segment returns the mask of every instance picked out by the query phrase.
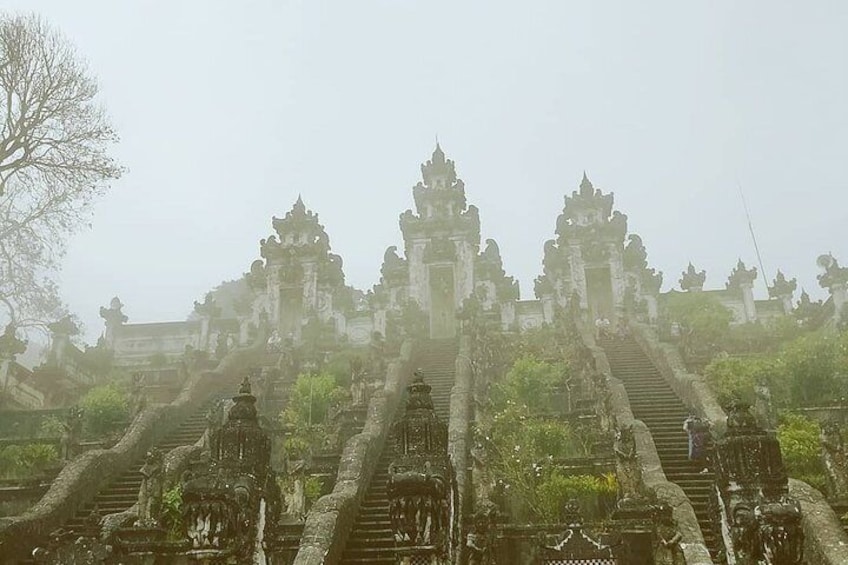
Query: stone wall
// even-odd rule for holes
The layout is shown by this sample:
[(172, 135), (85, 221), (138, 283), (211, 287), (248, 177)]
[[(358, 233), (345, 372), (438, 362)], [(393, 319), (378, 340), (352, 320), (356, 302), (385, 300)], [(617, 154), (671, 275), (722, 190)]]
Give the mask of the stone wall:
[(836, 515), (821, 493), (806, 483), (789, 478), (789, 494), (800, 502), (802, 517), (802, 527), (805, 535), (804, 554), (804, 564), (809, 565), (832, 565), (848, 563), (848, 539)]
[(400, 357), (389, 364), (384, 389), (374, 394), (369, 402), (368, 413), (363, 431), (348, 440), (342, 454), (336, 482), (333, 491), (317, 500), (307, 515), (299, 549), (294, 561), (294, 565), (321, 565), (338, 563), (357, 514), (360, 504), (366, 493), (387, 439), (411, 371), (413, 344), (408, 340), (402, 344)]
[[(715, 435), (721, 436), (726, 428), (726, 415), (701, 375), (688, 373), (677, 350), (671, 345), (660, 342), (652, 328), (639, 323), (631, 323), (632, 335), (641, 346), (690, 410), (712, 422)], [(805, 535), (804, 546), (805, 562), (811, 565), (842, 565), (848, 562), (848, 538), (836, 516), (820, 492), (800, 480), (789, 479), (789, 493), (801, 503), (802, 523)]]
[(460, 345), (455, 364), (455, 382), (451, 392), (448, 428), (448, 453), (456, 474), (457, 488), (459, 501), (458, 508), (460, 515), (459, 548), (460, 558), (459, 562), (462, 563), (465, 535), (462, 517), (469, 514), (473, 495), (469, 473), (469, 452), (472, 440), (470, 423), (472, 419), (473, 383), (474, 378), (471, 363), (472, 344), (470, 335), (461, 335)]
[(712, 432), (715, 437), (722, 437), (726, 428), (726, 415), (702, 376), (688, 372), (682, 359), (675, 346), (659, 341), (655, 331), (647, 325), (630, 321), (631, 334), (689, 410), (699, 417), (708, 419), (712, 426)]
[(686, 560), (687, 565), (711, 565), (713, 562), (706, 547), (694, 510), (681, 487), (668, 481), (663, 471), (657, 450), (647, 426), (641, 421), (634, 418), (629, 404), (629, 400), (623, 383), (612, 376), (610, 367), (603, 349), (596, 347), (592, 333), (585, 327), (581, 327), (581, 336), (584, 343), (591, 351), (597, 371), (604, 375), (609, 385), (613, 414), (619, 426), (632, 426), (645, 486), (655, 492), (659, 501), (667, 504), (673, 508), (673, 515), (678, 529), (682, 537), (680, 544)]
[(107, 483), (127, 469), (132, 463), (140, 459), (149, 448), (194, 412), (225, 379), (228, 384), (235, 386), (237, 380), (229, 377), (255, 353), (253, 349), (237, 350), (222, 361), (216, 369), (191, 376), (180, 394), (172, 404), (148, 407), (131, 423), (121, 440), (112, 449), (98, 449), (84, 453), (66, 465), (43, 497), (27, 512), (20, 516), (0, 519), (0, 556), (4, 565), (16, 563), (38, 541), (69, 519)]

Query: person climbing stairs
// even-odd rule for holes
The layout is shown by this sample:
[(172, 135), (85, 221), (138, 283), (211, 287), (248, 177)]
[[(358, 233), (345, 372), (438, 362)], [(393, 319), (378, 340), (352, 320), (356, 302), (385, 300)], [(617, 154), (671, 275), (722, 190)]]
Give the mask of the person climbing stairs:
[(713, 558), (717, 557), (722, 545), (719, 532), (710, 509), (710, 499), (715, 477), (706, 460), (689, 460), (688, 435), (683, 427), (689, 413), (681, 400), (639, 345), (632, 337), (610, 339), (602, 339), (598, 343), (605, 351), (613, 376), (621, 381), (625, 387), (634, 417), (645, 423), (653, 437), (664, 473), (669, 481), (680, 486), (692, 504), (708, 549)]
[[(389, 473), (388, 468), (395, 455), (393, 443), (389, 440), (384, 447), (376, 470), (360, 508), (357, 518), (347, 542), (341, 561), (342, 565), (368, 564), (373, 565), (395, 565), (395, 544), (389, 516), (389, 504), (386, 488)], [(456, 339), (442, 339), (423, 341), (420, 352), (416, 355), (414, 365), (422, 374), (426, 383), (432, 387), (431, 394), (435, 411), (438, 417), (447, 424), (449, 415), (450, 396), (455, 376), (455, 362), (458, 351)]]

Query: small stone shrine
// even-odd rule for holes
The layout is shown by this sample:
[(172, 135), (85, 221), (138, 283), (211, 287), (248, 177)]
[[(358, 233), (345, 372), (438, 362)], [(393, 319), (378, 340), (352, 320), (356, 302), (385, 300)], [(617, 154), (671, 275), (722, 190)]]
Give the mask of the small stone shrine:
[(458, 518), (454, 472), (447, 454), (447, 425), (436, 416), (430, 394), (431, 387), (425, 383), (420, 373), (416, 372), (413, 382), (409, 386), (405, 414), (393, 427), (392, 434), (396, 455), (389, 467), (388, 493), (390, 518), (396, 546), (396, 563), (404, 565), (420, 564), (439, 565), (451, 563), (457, 547)]
[(799, 503), (788, 496), (788, 480), (777, 439), (774, 434), (760, 429), (748, 404), (738, 401), (729, 406), (726, 435), (716, 442), (716, 468), (718, 495), (715, 505), (720, 518), (726, 547), (733, 552), (733, 561), (738, 565), (798, 565), (802, 563), (804, 539)]

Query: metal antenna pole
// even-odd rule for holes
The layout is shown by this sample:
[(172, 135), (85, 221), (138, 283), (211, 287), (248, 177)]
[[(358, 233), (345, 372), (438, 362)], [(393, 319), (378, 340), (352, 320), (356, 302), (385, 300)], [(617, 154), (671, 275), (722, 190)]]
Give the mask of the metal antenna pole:
[(737, 182), (737, 186), (741, 197), (749, 229), (753, 243), (763, 280), (766, 290), (766, 295), (768, 298), (768, 292), (769, 290), (766, 271), (764, 267), (761, 255), (755, 234), (748, 206), (740, 183)]

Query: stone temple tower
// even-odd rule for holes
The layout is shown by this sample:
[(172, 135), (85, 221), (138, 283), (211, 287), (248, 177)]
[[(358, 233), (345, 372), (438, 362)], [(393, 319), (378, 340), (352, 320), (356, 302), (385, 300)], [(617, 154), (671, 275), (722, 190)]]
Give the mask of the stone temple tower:
[(557, 239), (546, 242), (544, 257), (544, 275), (536, 281), (536, 294), (544, 302), (554, 302), (564, 305), (572, 298), (578, 301), (580, 308), (592, 317), (605, 316), (612, 319), (620, 317), (623, 313), (627, 283), (624, 256), (624, 241), (627, 230), (627, 216), (617, 211), (613, 211), (613, 195), (595, 188), (584, 173), (579, 189), (570, 196), (565, 196), (565, 206), (557, 221), (556, 231)]
[(409, 276), (409, 297), (417, 301), (429, 315), (431, 338), (450, 337), (456, 334), (456, 313), (465, 298), (469, 297), (474, 289), (474, 266), (480, 243), (480, 225), (478, 208), (467, 205), (463, 181), (457, 178), (454, 162), (446, 157), (438, 143), (430, 160), (421, 165), (423, 180), (412, 188), (416, 211), (408, 210), (400, 216), (400, 227), (403, 235)]

